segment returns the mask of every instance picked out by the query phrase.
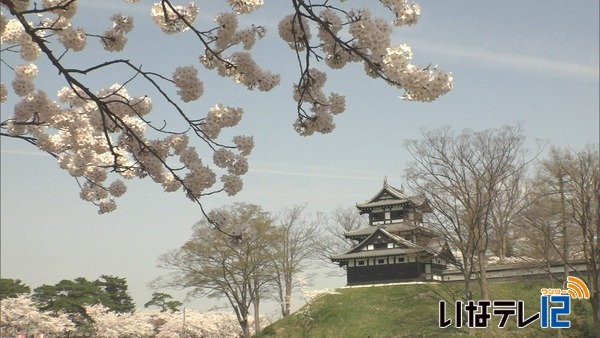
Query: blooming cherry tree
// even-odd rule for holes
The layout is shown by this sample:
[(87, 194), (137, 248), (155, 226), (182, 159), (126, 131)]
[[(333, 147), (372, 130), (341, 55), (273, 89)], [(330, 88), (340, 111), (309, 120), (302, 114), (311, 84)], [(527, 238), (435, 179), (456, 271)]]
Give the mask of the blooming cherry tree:
[(91, 306), (86, 306), (86, 312), (91, 319), (93, 329), (96, 336), (110, 338), (128, 337), (151, 336), (154, 332), (154, 326), (149, 322), (147, 317), (139, 313), (118, 313), (110, 311), (110, 309), (100, 304)]
[[(242, 335), (242, 331), (234, 314), (229, 312), (216, 311), (202, 312), (193, 309), (180, 312), (140, 311), (132, 313), (116, 313), (101, 305), (85, 307), (93, 322), (94, 336), (110, 338), (148, 336), (165, 337), (191, 336), (196, 337), (233, 337)], [(267, 324), (266, 319), (260, 318)]]
[[(164, 338), (181, 336), (206, 337), (239, 337), (243, 336), (243, 332), (238, 323), (236, 316), (232, 313), (228, 312), (216, 311), (202, 312), (194, 310), (187, 310), (184, 312), (171, 312), (143, 311), (136, 313), (140, 316), (146, 316), (146, 322), (155, 323), (156, 338)], [(267, 325), (270, 323), (262, 317), (260, 321)], [(250, 323), (252, 324), (254, 318), (250, 317)], [(255, 334), (250, 326), (250, 333)]]
[[(98, 206), (100, 214), (116, 210), (116, 200), (127, 192), (125, 181), (135, 178), (147, 178), (161, 185), (166, 192), (182, 191), (202, 208), (202, 197), (221, 192), (235, 196), (243, 187), (242, 177), (248, 170), (248, 159), (254, 145), (252, 136), (237, 135), (228, 142), (219, 139), (222, 129), (237, 126), (244, 114), (244, 109), (216, 102), (203, 118), (186, 114), (183, 104), (201, 99), (205, 87), (198, 73), (199, 65), (251, 90), (269, 91), (280, 83), (280, 76), (263, 68), (254, 60), (252, 51), (256, 41), (266, 35), (266, 29), (258, 24), (240, 28), (239, 17), (249, 15), (264, 4), (262, 0), (227, 0), (230, 11), (216, 14), (213, 22), (197, 22), (202, 3), (177, 4), (169, 0), (162, 0), (148, 7), (149, 16), (166, 37), (181, 33), (198, 42), (198, 64), (174, 66), (170, 76), (144, 68), (121, 54), (135, 25), (133, 16), (117, 13), (110, 17), (110, 26), (102, 32), (93, 32), (85, 27), (76, 27), (73, 20), (77, 13), (78, 0), (1, 0), (2, 83), (0, 87), (0, 102), (6, 102), (9, 95), (16, 95), (13, 114), (0, 122), (1, 135), (26, 141), (56, 158), (58, 165), (76, 179), (81, 189), (81, 198)], [(292, 127), (302, 136), (330, 132), (335, 128), (334, 117), (346, 109), (345, 97), (341, 94), (324, 92), (327, 75), (326, 69), (314, 67), (319, 60), (332, 69), (339, 69), (351, 63), (363, 63), (367, 76), (379, 79), (404, 91), (403, 99), (429, 102), (448, 92), (452, 86), (452, 76), (434, 67), (419, 67), (411, 63), (412, 51), (408, 45), (393, 45), (390, 36), (396, 27), (415, 24), (420, 14), (419, 6), (406, 0), (380, 0), (378, 4), (389, 10), (390, 18), (374, 17), (368, 8), (354, 9), (343, 1), (314, 1), (290, 0), (289, 13), (284, 13), (278, 27), (279, 37), (293, 49), (289, 56), (297, 60), (300, 70), (291, 97), (297, 104), (297, 118)], [(155, 123), (152, 119), (153, 104), (160, 99), (180, 118), (178, 122)], [(36, 86), (35, 81), (40, 72), (55, 73), (64, 87), (54, 94)], [(108, 61), (85, 65), (85, 57), (69, 58), (74, 54), (85, 55), (93, 43), (115, 57)], [(111, 74), (117, 83), (97, 87), (96, 74)], [(153, 92), (140, 92), (135, 85), (141, 81)], [(131, 8), (146, 5), (135, 0), (129, 0)], [(183, 129), (168, 129), (183, 122)], [(203, 155), (208, 150), (213, 157)]]
[(31, 335), (39, 333), (54, 334), (63, 334), (67, 332), (75, 330), (75, 324), (64, 314), (57, 314), (51, 315), (48, 313), (39, 311), (28, 295), (23, 294), (13, 298), (5, 298), (0, 301), (0, 331), (2, 335), (16, 336), (17, 333), (24, 333)]
[[(130, 313), (116, 313), (101, 305), (86, 306), (86, 307), (94, 337), (112, 338), (127, 337), (177, 337), (183, 335), (197, 337), (233, 337), (242, 335), (242, 331), (234, 314), (229, 312), (214, 311), (204, 312), (189, 309), (183, 312), (164, 312), (149, 310)], [(2, 299), (0, 303), (0, 333), (4, 336), (15, 336), (19, 333), (25, 333), (29, 336), (37, 334), (63, 335), (69, 333), (77, 333), (79, 328), (64, 314), (52, 314), (38, 310), (28, 295), (19, 295), (18, 297)], [(261, 318), (262, 325), (268, 325), (269, 321), (265, 318)], [(255, 320), (250, 316), (251, 323)], [(254, 333), (251, 326), (250, 333)]]

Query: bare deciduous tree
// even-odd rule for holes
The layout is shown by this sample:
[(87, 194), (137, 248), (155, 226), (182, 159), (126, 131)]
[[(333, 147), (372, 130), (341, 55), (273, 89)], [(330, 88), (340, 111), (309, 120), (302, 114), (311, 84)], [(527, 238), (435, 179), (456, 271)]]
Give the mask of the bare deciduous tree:
[[(536, 247), (528, 248), (524, 246), (524, 254), (544, 264), (549, 268), (552, 262), (565, 261), (562, 280), (566, 280), (569, 270), (569, 261), (575, 257), (577, 250), (578, 235), (567, 215), (567, 211), (565, 183), (568, 179), (565, 168), (571, 157), (569, 153), (553, 147), (549, 152), (549, 158), (540, 161), (536, 169), (536, 175), (531, 181), (532, 188), (528, 197), (529, 203), (519, 218), (525, 236), (532, 240), (531, 246), (536, 243)], [(554, 275), (550, 277), (556, 279)]]
[(524, 167), (519, 171), (515, 171), (506, 181), (499, 184), (497, 197), (492, 201), (490, 215), (490, 225), (491, 249), (496, 256), (498, 256), (500, 264), (504, 264), (507, 255), (514, 255), (514, 240), (516, 236), (517, 224), (518, 216), (527, 205), (527, 200), (526, 198), (531, 187), (526, 184)]
[(423, 140), (407, 140), (406, 145), (414, 160), (406, 170), (407, 183), (416, 193), (426, 196), (433, 210), (432, 223), (461, 254), (458, 266), (463, 272), (465, 280), (465, 297), (472, 300), (471, 285), (472, 274), (477, 274), (483, 299), (489, 299), (486, 269), (486, 253), (488, 246), (492, 205), (498, 197), (500, 189), (515, 173), (519, 173), (528, 162), (525, 158), (524, 139), (520, 124), (477, 132), (465, 130), (458, 134), (448, 127), (437, 130), (423, 131)]
[(568, 178), (565, 183), (566, 196), (565, 201), (569, 213), (568, 218), (578, 229), (582, 239), (582, 254), (587, 266), (587, 273), (579, 275), (585, 280), (591, 292), (590, 300), (593, 311), (593, 319), (598, 335), (600, 335), (600, 157), (598, 145), (589, 145), (584, 149), (578, 152), (573, 152), (569, 165), (564, 168)]
[[(358, 229), (368, 224), (367, 218), (359, 214), (358, 210), (354, 207), (345, 207), (347, 208), (338, 207), (331, 212), (331, 215), (324, 220), (325, 229), (319, 242), (317, 243), (321, 260), (327, 264), (331, 264), (330, 256), (333, 254), (338, 254), (346, 251), (356, 243), (344, 236), (345, 233)], [(330, 275), (345, 275), (345, 270), (336, 269), (330, 271)]]
[[(517, 221), (518, 227), (517, 231), (519, 239), (516, 244), (519, 254), (526, 259), (545, 265), (547, 270), (550, 271), (550, 263), (557, 261), (561, 258), (560, 249), (557, 248), (557, 243), (561, 242), (561, 230), (556, 221), (556, 204), (546, 199), (539, 198), (539, 187), (535, 186), (527, 198), (527, 206), (519, 213)], [(552, 282), (552, 276), (550, 278)]]
[[(531, 236), (540, 238), (544, 245), (545, 261), (559, 260), (564, 263), (564, 271), (562, 280), (565, 284), (568, 276), (571, 272), (583, 279), (590, 289), (594, 324), (599, 335), (600, 333), (600, 266), (600, 158), (597, 145), (588, 145), (582, 151), (565, 150), (557, 148), (550, 149), (549, 158), (542, 161), (537, 169), (536, 186), (531, 198), (535, 200), (521, 217)], [(583, 259), (586, 263), (586, 273), (579, 271), (572, 264), (573, 259)]]
[(290, 314), (293, 289), (298, 286), (294, 281), (294, 277), (303, 270), (305, 264), (308, 260), (316, 258), (320, 248), (315, 244), (319, 239), (321, 233), (322, 219), (322, 214), (317, 214), (316, 218), (310, 218), (305, 215), (305, 206), (292, 206), (294, 207), (284, 209), (276, 218), (275, 222), (276, 226), (275, 231), (276, 240), (273, 243), (273, 266), (275, 273), (274, 284), (277, 290), (277, 297), (281, 307), (281, 313), (284, 318)]

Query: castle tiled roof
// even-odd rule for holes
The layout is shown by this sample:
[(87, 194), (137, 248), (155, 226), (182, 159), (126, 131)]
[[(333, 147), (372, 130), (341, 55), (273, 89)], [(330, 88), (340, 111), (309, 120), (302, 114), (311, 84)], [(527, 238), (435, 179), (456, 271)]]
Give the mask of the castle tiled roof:
[[(382, 257), (412, 253), (426, 253), (434, 255), (438, 253), (431, 248), (413, 243), (399, 236), (393, 234), (380, 227), (372, 227), (376, 229), (366, 238), (360, 243), (345, 253), (337, 254), (330, 257), (332, 261), (358, 258), (377, 257)], [(401, 247), (370, 250), (362, 250), (362, 249), (376, 233), (380, 234), (388, 238)]]
[(383, 186), (378, 193), (374, 195), (371, 199), (363, 203), (357, 203), (356, 206), (359, 210), (367, 210), (377, 208), (406, 204), (419, 205), (426, 205), (425, 199), (417, 196), (409, 196), (399, 189), (387, 184), (387, 180), (384, 180)]
[(384, 257), (398, 255), (402, 255), (410, 253), (417, 253), (423, 251), (423, 248), (395, 248), (391, 249), (372, 250), (366, 251), (365, 250), (352, 253), (346, 253), (334, 255), (330, 257), (333, 260), (342, 260), (360, 258), (380, 257)]
[(376, 208), (380, 207), (391, 206), (408, 203), (410, 200), (406, 198), (404, 199), (392, 199), (380, 200), (372, 202), (367, 202), (360, 204), (356, 204), (357, 208), (361, 209), (372, 208)]
[(420, 226), (415, 224), (411, 222), (398, 222), (396, 223), (384, 224), (377, 226), (369, 225), (359, 229), (347, 232), (343, 235), (346, 237), (356, 237), (367, 236), (371, 234), (379, 227), (391, 233), (395, 233), (413, 230), (414, 229), (419, 229), (426, 233), (430, 231)]

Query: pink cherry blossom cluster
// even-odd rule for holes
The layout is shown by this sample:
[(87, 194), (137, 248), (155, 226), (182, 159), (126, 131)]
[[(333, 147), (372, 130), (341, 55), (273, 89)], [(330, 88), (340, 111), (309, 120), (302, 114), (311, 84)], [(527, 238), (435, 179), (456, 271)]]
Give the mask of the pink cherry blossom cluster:
[[(77, 2), (75, 1), (70, 2), (63, 0), (43, 0), (42, 2), (43, 8), (48, 9), (59, 17), (66, 19), (70, 19), (74, 17), (77, 11)], [(24, 2), (30, 2), (28, 1), (21, 1)]]
[(236, 155), (229, 149), (221, 148), (214, 152), (213, 157), (213, 161), (218, 167), (226, 169), (228, 173), (220, 177), (224, 185), (225, 192), (230, 196), (237, 194), (243, 188), (243, 183), (240, 176), (245, 174), (248, 170), (248, 164), (246, 159), (242, 154)]
[(339, 47), (335, 37), (342, 29), (342, 20), (334, 10), (326, 9), (319, 13), (320, 19), (328, 25), (318, 27), (318, 37), (323, 43), (322, 49), (325, 55), (325, 62), (331, 69), (341, 69), (348, 63), (352, 61), (352, 54), (346, 50)]
[[(216, 183), (217, 169), (221, 168), (226, 172), (221, 175), (222, 191), (232, 196), (243, 189), (242, 177), (248, 170), (247, 156), (251, 153), (254, 143), (251, 136), (234, 136), (232, 146), (224, 146), (215, 142), (222, 128), (238, 125), (244, 110), (217, 104), (209, 111), (206, 118), (189, 121), (191, 127), (202, 138), (211, 143), (216, 167), (204, 163), (195, 147), (190, 144), (187, 133), (166, 133), (166, 137), (149, 139), (146, 135), (149, 126), (156, 130), (146, 119), (153, 106), (151, 98), (147, 96), (131, 97), (125, 85), (117, 84), (92, 92), (70, 77), (66, 78), (69, 85), (58, 91), (57, 100), (53, 100), (42, 90), (36, 91), (34, 80), (40, 71), (33, 62), (15, 66), (12, 89), (21, 99), (16, 103), (13, 116), (1, 124), (11, 137), (32, 138), (40, 149), (56, 157), (60, 167), (79, 180), (81, 198), (98, 206), (98, 212), (102, 214), (115, 210), (117, 206), (115, 199), (125, 194), (127, 186), (123, 180), (148, 177), (163, 187), (166, 192), (176, 191), (183, 187), (188, 197), (196, 201)], [(40, 23), (37, 27), (30, 23), (37, 31), (35, 37), (52, 36), (68, 51), (78, 52), (85, 49), (88, 36), (82, 28), (73, 29), (70, 20), (76, 13), (76, 2), (61, 0), (48, 0), (43, 2), (43, 10), (39, 10)], [(7, 19), (2, 12), (0, 22), (2, 44), (17, 45), (22, 60), (35, 61), (40, 54), (40, 47), (45, 41), (34, 41), (18, 18)], [(186, 30), (196, 16), (199, 8), (193, 4), (183, 7), (164, 2), (153, 6), (151, 16), (168, 33)], [(183, 103), (197, 100), (203, 93), (203, 85), (194, 66), (179, 66), (173, 71), (172, 80)], [(127, 40), (125, 34), (134, 29), (133, 17), (116, 14), (111, 17), (112, 27), (97, 37), (106, 50), (116, 52), (122, 50)], [(233, 33), (229, 40), (251, 47), (251, 37), (265, 31), (252, 29)], [(257, 81), (242, 78), (241, 71), (249, 78), (256, 69), (245, 56), (239, 56), (239, 82)], [(3, 82), (0, 86), (0, 99), (5, 103), (9, 94)], [(16, 13), (27, 9), (31, 4), (21, 1), (12, 10)], [(171, 158), (177, 158), (185, 167), (174, 169)], [(230, 163), (222, 159), (222, 154), (232, 154)], [(237, 5), (254, 6), (251, 1), (245, 5), (241, 2)], [(258, 85), (265, 87), (267, 80)], [(225, 20), (221, 26), (229, 25)], [(118, 178), (110, 179), (116, 173)], [(56, 61), (55, 67), (62, 66)], [(59, 68), (64, 74), (66, 69)]]
[(282, 40), (286, 41), (291, 48), (298, 51), (302, 51), (305, 50), (307, 45), (311, 38), (310, 27), (306, 18), (295, 15), (287, 15), (279, 22), (278, 27), (279, 35)]
[[(159, 338), (168, 338), (186, 335), (198, 337), (236, 337), (242, 335), (242, 331), (234, 313), (219, 311), (202, 312), (188, 308), (183, 312), (161, 312), (153, 310), (138, 311), (131, 313), (116, 313), (101, 305), (86, 306), (86, 313), (91, 319), (91, 327), (85, 330), (92, 329), (94, 337), (132, 337), (153, 336)], [(2, 325), (2, 334), (15, 337), (18, 333), (26, 333), (32, 335), (41, 333), (56, 336), (63, 335), (68, 332), (77, 334), (79, 328), (63, 313), (51, 313), (38, 310), (28, 295), (19, 295), (18, 297), (3, 299), (0, 303), (0, 321)], [(250, 334), (254, 333), (254, 318), (249, 315), (249, 322)], [(271, 323), (268, 319), (261, 317), (261, 328)], [(185, 314), (185, 326), (183, 326)]]
[(392, 29), (389, 23), (385, 20), (383, 18), (373, 17), (369, 9), (364, 8), (362, 9), (350, 12), (349, 16), (356, 18), (356, 20), (352, 21), (349, 26), (349, 32), (354, 38), (355, 47), (360, 51), (368, 55), (375, 56), (383, 55), (385, 53), (385, 49), (390, 46)]
[(280, 76), (264, 70), (256, 63), (249, 52), (243, 51), (238, 51), (227, 57), (222, 58), (222, 53), (216, 54), (205, 54), (200, 56), (200, 62), (208, 69), (216, 69), (220, 76), (231, 77), (236, 83), (244, 85), (249, 89), (253, 89), (257, 88), (261, 91), (269, 91), (280, 83)]
[[(382, 79), (392, 86), (404, 89), (403, 100), (430, 102), (447, 93), (452, 87), (452, 75), (435, 68), (423, 68), (409, 63), (413, 56), (403, 52), (407, 46), (393, 47), (391, 39), (394, 26), (408, 26), (416, 24), (421, 12), (418, 4), (410, 3), (406, 0), (381, 0), (380, 2), (393, 13), (394, 19), (391, 24), (383, 18), (373, 16), (368, 8), (345, 10), (328, 3), (322, 6), (309, 6), (302, 1), (296, 14), (286, 15), (278, 24), (279, 36), (298, 54), (303, 51), (306, 56), (298, 56), (299, 64), (303, 70), (299, 83), (294, 86), (294, 98), (298, 103), (298, 118), (294, 124), (294, 128), (300, 135), (307, 136), (315, 132), (328, 133), (335, 127), (332, 114), (343, 112), (345, 106), (342, 95), (336, 94), (336, 103), (328, 101), (320, 91), (324, 84), (322, 74), (315, 78), (312, 74), (318, 72), (309, 66), (310, 59), (324, 59), (327, 66), (333, 69), (339, 69), (353, 62), (363, 62), (367, 76)], [(313, 39), (311, 33), (311, 26), (316, 26), (318, 31), (317, 38)], [(324, 107), (334, 105), (329, 113)], [(310, 106), (311, 113), (307, 113), (306, 105)], [(317, 56), (317, 47), (323, 54)]]
[[(117, 84), (95, 93), (101, 105), (85, 97), (84, 94), (65, 87), (58, 92), (59, 102), (51, 101), (43, 91), (33, 93), (35, 88), (31, 82), (38, 70), (34, 64), (16, 67), (13, 89), (24, 97), (15, 107), (15, 112), (7, 131), (12, 135), (29, 134), (37, 138), (37, 144), (40, 149), (56, 155), (60, 167), (68, 171), (72, 176), (85, 178), (80, 195), (83, 200), (99, 205), (99, 214), (115, 210), (116, 206), (114, 199), (126, 193), (126, 186), (120, 179), (105, 185), (110, 169), (116, 170), (125, 179), (148, 175), (168, 192), (179, 190), (183, 181), (189, 196), (199, 198), (205, 190), (213, 186), (216, 181), (216, 173), (203, 163), (194, 147), (188, 147), (189, 138), (185, 134), (171, 135), (164, 139), (147, 140), (144, 136), (147, 125), (140, 119), (152, 111), (152, 101), (147, 97), (131, 97), (123, 86)], [(235, 136), (233, 141), (239, 149), (239, 154), (234, 154), (230, 149), (222, 148), (215, 150), (214, 162), (217, 166), (226, 169), (228, 174), (222, 176), (223, 190), (232, 196), (242, 189), (242, 177), (248, 170), (247, 156), (253, 148), (252, 137)], [(203, 126), (206, 134), (215, 139), (222, 128), (233, 126), (241, 120), (242, 110), (216, 105), (209, 113)], [(164, 167), (170, 156), (177, 156), (188, 170), (183, 179), (176, 179), (172, 171)], [(223, 154), (230, 155), (231, 161), (222, 160)], [(40, 121), (44, 124), (26, 124), (34, 120)], [(105, 115), (104, 110), (110, 110), (114, 116)], [(59, 103), (68, 104), (68, 108), (62, 108)]]
[(223, 128), (228, 127), (232, 127), (238, 124), (242, 118), (243, 110), (239, 108), (228, 107), (221, 104), (217, 104), (211, 108), (203, 125), (202, 126), (202, 130), (208, 137), (213, 138), (217, 138)]
[(188, 102), (196, 100), (201, 97), (204, 91), (203, 87), (203, 83), (198, 79), (198, 71), (192, 66), (188, 66), (184, 67), (177, 67), (173, 75), (173, 80), (176, 86), (180, 89), (177, 93), (181, 98), (183, 102)]
[(242, 14), (249, 13), (255, 10), (263, 5), (263, 0), (227, 0), (227, 2), (231, 9), (237, 13), (238, 14)]
[(86, 46), (87, 41), (86, 37), (85, 32), (83, 28), (79, 28), (75, 29), (69, 24), (62, 28), (58, 33), (59, 38), (59, 42), (67, 49), (75, 51), (82, 51)]
[[(2, 75), (11, 86), (0, 83), (0, 102), (8, 102), (11, 88), (16, 95), (13, 115), (0, 122), (3, 136), (23, 139), (55, 157), (59, 165), (78, 181), (81, 198), (98, 206), (100, 214), (116, 210), (116, 199), (127, 192), (126, 180), (149, 177), (167, 192), (182, 190), (194, 202), (201, 204), (200, 197), (218, 192), (234, 195), (243, 189), (242, 176), (248, 172), (248, 157), (255, 145), (251, 136), (234, 136), (229, 145), (217, 141), (222, 129), (237, 126), (244, 110), (219, 103), (214, 105), (203, 118), (186, 115), (183, 105), (199, 99), (204, 94), (204, 84), (195, 65), (175, 65), (171, 77), (148, 71), (126, 58), (118, 58), (101, 63), (77, 67), (69, 64), (71, 52), (85, 53), (92, 39), (97, 39), (104, 50), (117, 54), (124, 50), (134, 26), (134, 17), (118, 13), (110, 17), (111, 26), (102, 33), (87, 32), (86, 27), (75, 27), (72, 22), (77, 13), (77, 1), (65, 0), (13, 0), (3, 1), (0, 16), (0, 33), (3, 50), (19, 53), (2, 53)], [(320, 2), (294, 1), (291, 14), (283, 16), (278, 26), (279, 35), (295, 52), (301, 71), (298, 81), (293, 87), (293, 98), (297, 104), (298, 116), (293, 126), (301, 136), (331, 132), (335, 127), (334, 116), (346, 110), (345, 96), (337, 93), (325, 94), (327, 73), (312, 62), (322, 60), (329, 68), (338, 69), (352, 63), (363, 63), (367, 74), (404, 90), (403, 99), (430, 102), (452, 89), (452, 76), (434, 67), (421, 67), (411, 64), (412, 52), (409, 46), (392, 44), (393, 26), (408, 26), (417, 23), (421, 7), (406, 0), (379, 0), (391, 12), (393, 20), (374, 17), (368, 9), (346, 9), (343, 1), (324, 1)], [(262, 68), (253, 58), (252, 49), (267, 32), (261, 25), (240, 26), (239, 16), (251, 13), (263, 6), (263, 0), (226, 0), (231, 12), (217, 13), (207, 29), (197, 28), (200, 7), (192, 2), (185, 5), (175, 5), (169, 0), (162, 0), (149, 6), (151, 20), (167, 35), (189, 31), (200, 40), (200, 65), (249, 89), (269, 91), (280, 83), (280, 76)], [(182, 119), (184, 126), (179, 130), (171, 130), (172, 124), (162, 125), (152, 118), (153, 100), (161, 100)], [(35, 86), (36, 78), (49, 76), (59, 73), (63, 87), (54, 98)], [(95, 85), (85, 76), (92, 72), (116, 77), (113, 85)], [(155, 95), (129, 95), (132, 85), (139, 80), (145, 81)], [(199, 138), (207, 146), (208, 154), (194, 144)], [(86, 64), (86, 57), (77, 57), (78, 64)], [(130, 72), (113, 71), (113, 67), (123, 67)], [(54, 69), (37, 69), (42, 64)], [(198, 138), (191, 141), (189, 134)], [(125, 0), (134, 4), (138, 0)]]
[(129, 337), (153, 335), (154, 331), (154, 325), (148, 321), (146, 316), (140, 315), (140, 313), (118, 313), (110, 311), (110, 309), (102, 305), (98, 304), (99, 305), (85, 306), (86, 314), (93, 320), (92, 329), (96, 337)]
[(70, 331), (75, 331), (75, 324), (65, 314), (59, 313), (56, 314), (52, 313), (39, 311), (28, 295), (20, 295), (13, 298), (5, 298), (0, 301), (0, 320), (3, 336), (17, 336), (18, 333), (26, 333), (32, 335), (39, 333), (43, 333), (55, 335), (60, 335)]
[(127, 43), (127, 39), (126, 34), (130, 32), (133, 28), (133, 17), (126, 17), (120, 14), (116, 14), (111, 17), (111, 20), (113, 23), (112, 27), (105, 31), (103, 34), (101, 41), (104, 49), (108, 51), (115, 52), (122, 51)]
[[(265, 33), (265, 29), (260, 26), (253, 26), (246, 29), (238, 30), (238, 20), (235, 13), (220, 13), (215, 16), (215, 21), (218, 25), (216, 33), (210, 36), (214, 39), (215, 48), (206, 50), (199, 58), (200, 62), (205, 68), (217, 71), (220, 76), (231, 77), (236, 83), (244, 85), (249, 89), (253, 89), (257, 88), (261, 91), (269, 91), (280, 83), (280, 76), (263, 69), (255, 62), (249, 50), (255, 45), (257, 38), (262, 38)], [(235, 12), (238, 14), (253, 10), (263, 4), (262, 1), (229, 1), (231, 8), (239, 8), (242, 10)], [(244, 50), (235, 52), (226, 56), (225, 51), (241, 44)]]
[(229, 214), (226, 212), (222, 211), (218, 209), (212, 209), (208, 214), (209, 219), (213, 221), (218, 224), (228, 224), (229, 222)]
[(408, 25), (410, 26), (416, 24), (420, 15), (421, 10), (419, 5), (413, 2), (414, 3), (409, 4), (407, 0), (381, 0), (381, 2), (385, 7), (390, 8), (395, 15), (395, 20), (392, 22), (397, 26)]
[(192, 2), (187, 6), (183, 6), (179, 5), (175, 6), (168, 2), (162, 2), (160, 3), (155, 3), (151, 10), (151, 15), (154, 22), (165, 34), (172, 34), (179, 33), (189, 29), (189, 25), (194, 22), (199, 12), (198, 6)]
[(58, 41), (67, 49), (77, 52), (81, 51), (86, 47), (87, 39), (84, 29), (80, 27), (76, 29), (72, 27), (70, 20), (77, 12), (77, 2), (68, 3), (60, 0), (43, 0), (43, 8), (56, 15), (50, 15), (44, 19), (42, 26), (55, 32), (58, 36)]
[(330, 133), (335, 127), (333, 120), (333, 115), (341, 114), (345, 109), (345, 97), (332, 92), (328, 98), (322, 91), (327, 78), (327, 74), (314, 68), (310, 68), (308, 73), (301, 80), (299, 85), (294, 86), (294, 100), (297, 102), (311, 103), (310, 111), (314, 113), (312, 116), (305, 117), (300, 115), (294, 124), (294, 128), (300, 135), (305, 136), (311, 135), (315, 132), (324, 133)]

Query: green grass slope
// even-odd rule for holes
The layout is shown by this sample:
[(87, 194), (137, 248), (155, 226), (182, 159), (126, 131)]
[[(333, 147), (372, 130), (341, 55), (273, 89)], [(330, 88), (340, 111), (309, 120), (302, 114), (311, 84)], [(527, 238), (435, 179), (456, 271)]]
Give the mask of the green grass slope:
[[(411, 284), (339, 289), (340, 294), (324, 296), (314, 301), (309, 310), (310, 316), (304, 315), (306, 307), (287, 317), (280, 320), (265, 328), (257, 337), (378, 337), (546, 337), (557, 337), (557, 329), (541, 329), (539, 320), (523, 329), (516, 328), (516, 317), (510, 316), (506, 328), (496, 328), (501, 317), (493, 315), (490, 321), (492, 327), (487, 329), (454, 328), (454, 322), (450, 328), (438, 328), (438, 302), (442, 299), (446, 300), (447, 318), (454, 316), (453, 302), (462, 296), (463, 284), (457, 284)], [(550, 287), (547, 281), (514, 281), (510, 282), (498, 282), (490, 284), (490, 298), (498, 300), (524, 300), (526, 318), (539, 311), (539, 302), (540, 288)], [(587, 300), (573, 300), (571, 306), (572, 314), (565, 318), (571, 321), (572, 329), (562, 329), (562, 337), (584, 337), (591, 328), (591, 310)]]

